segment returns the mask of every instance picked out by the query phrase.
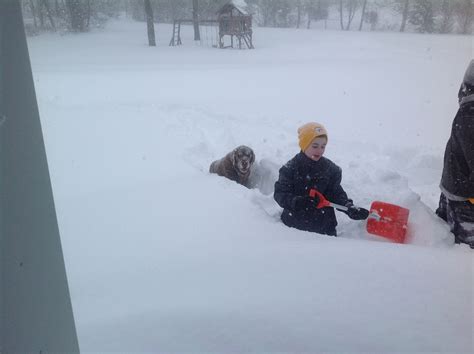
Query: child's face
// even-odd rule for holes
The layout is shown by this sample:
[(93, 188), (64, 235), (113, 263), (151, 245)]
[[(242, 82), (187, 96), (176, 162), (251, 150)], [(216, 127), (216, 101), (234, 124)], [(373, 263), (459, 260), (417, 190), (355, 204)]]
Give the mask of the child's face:
[(304, 152), (307, 157), (315, 161), (317, 161), (323, 156), (327, 142), (327, 139), (324, 137), (318, 137), (314, 139), (310, 145)]

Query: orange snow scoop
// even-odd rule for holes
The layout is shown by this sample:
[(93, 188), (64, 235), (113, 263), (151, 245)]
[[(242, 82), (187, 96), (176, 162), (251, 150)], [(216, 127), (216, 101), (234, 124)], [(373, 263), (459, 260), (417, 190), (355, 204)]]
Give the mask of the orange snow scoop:
[[(409, 213), (408, 209), (395, 205), (378, 201), (374, 201), (371, 206), (366, 227), (368, 233), (383, 237), (398, 243), (404, 243), (406, 235)], [(329, 201), (318, 191), (315, 189), (311, 189), (309, 195), (312, 197), (319, 196), (319, 202), (316, 208), (331, 207), (344, 211), (348, 211), (348, 207), (336, 204)]]
[[(370, 210), (371, 214), (369, 216), (367, 223), (367, 230), (369, 233), (384, 237), (398, 243), (404, 243), (406, 237), (409, 214), (410, 210), (396, 205), (378, 201), (374, 201), (371, 206)], [(371, 218), (370, 216), (371, 215), (377, 215), (377, 218)]]

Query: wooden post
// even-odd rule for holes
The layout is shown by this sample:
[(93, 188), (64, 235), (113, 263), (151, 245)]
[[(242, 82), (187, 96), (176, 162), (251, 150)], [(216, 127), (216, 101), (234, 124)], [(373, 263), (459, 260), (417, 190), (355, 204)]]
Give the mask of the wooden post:
[(30, 61), (21, 10), (20, 0), (0, 0), (0, 115), (1, 119), (0, 128), (0, 323), (0, 352), (5, 353), (79, 353), (79, 347), (75, 326), (53, 195)]

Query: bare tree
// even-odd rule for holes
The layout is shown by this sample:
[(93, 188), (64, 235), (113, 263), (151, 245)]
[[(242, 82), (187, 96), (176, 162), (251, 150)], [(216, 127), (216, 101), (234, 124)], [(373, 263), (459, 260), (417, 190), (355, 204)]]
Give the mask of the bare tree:
[(259, 11), (262, 17), (264, 27), (268, 26), (281, 27), (289, 27), (289, 16), (294, 8), (294, 0), (257, 0), (256, 2)]
[(339, 13), (340, 17), (339, 15), (341, 29), (344, 30), (343, 13), (343, 0), (339, 0)]
[(471, 0), (463, 0), (456, 6), (456, 13), (460, 29), (460, 33), (464, 34), (468, 34), (472, 31), (473, 14), (473, 5)]
[(68, 10), (70, 22), (71, 30), (77, 32), (84, 32), (87, 28), (85, 20), (85, 12), (81, 0), (66, 0), (66, 6)]
[(414, 4), (413, 9), (410, 13), (409, 19), (412, 24), (416, 26), (416, 30), (421, 33), (434, 33), (434, 25), (435, 21), (434, 16), (434, 4), (432, 0), (414, 0)]
[[(355, 15), (357, 9), (359, 5), (359, 1), (357, 0), (339, 0), (339, 7), (340, 21), (341, 29), (346, 31), (350, 30), (351, 24)], [(347, 10), (347, 23), (344, 27), (344, 8), (348, 9)]]
[(366, 9), (367, 4), (367, 0), (365, 0), (363, 1), (361, 17), (359, 28), (359, 31), (361, 31), (363, 26), (363, 23), (365, 19)]
[(307, 14), (307, 29), (309, 29), (311, 25), (311, 20), (324, 20), (328, 18), (329, 10), (329, 0), (306, 0), (304, 8)]
[(36, 8), (35, 8), (33, 0), (29, 0), (29, 4), (32, 16), (33, 17), (34, 27), (37, 28), (36, 12)]
[[(133, 1), (139, 9), (143, 21), (144, 19), (143, 2), (135, 0), (22, 0), (25, 15), (30, 14), (36, 28), (40, 27), (46, 30), (68, 29), (75, 32), (82, 32), (86, 31), (93, 25), (101, 25), (105, 22), (107, 17), (116, 17), (129, 4)], [(177, 2), (182, 1), (190, 2), (189, 0), (173, 0)], [(160, 0), (151, 0), (152, 4)], [(0, 0), (1, 2), (6, 0)]]
[(367, 12), (367, 20), (370, 24), (371, 25), (370, 30), (373, 31), (374, 31), (378, 23), (378, 13), (376, 10), (372, 10), (372, 11)]
[(88, 28), (90, 25), (90, 20), (92, 13), (91, 0), (87, 0), (87, 20), (86, 24)]
[(440, 34), (441, 33), (451, 33), (453, 30), (454, 23), (454, 19), (455, 5), (452, 0), (443, 0), (441, 7), (441, 21), (439, 29)]
[(155, 36), (154, 23), (153, 11), (151, 5), (150, 0), (144, 0), (144, 4), (145, 12), (147, 23), (147, 30), (149, 46), (156, 46)]
[(196, 41), (200, 40), (200, 36), (199, 23), (198, 15), (199, 7), (198, 0), (193, 0), (193, 16), (194, 36), (194, 40)]
[(404, 32), (408, 18), (409, 14), (410, 0), (404, 0), (403, 4), (402, 17), (402, 24), (401, 22), (400, 32)]
[(55, 0), (55, 15), (58, 19), (60, 17), (61, 11), (60, 13), (59, 1), (57, 0)]
[(296, 28), (299, 28), (300, 26), (302, 11), (302, 5), (301, 0), (297, 0), (297, 5), (296, 3), (297, 9), (297, 19)]
[(56, 28), (54, 20), (52, 16), (51, 8), (50, 8), (48, 0), (40, 0), (43, 6), (43, 7), (46, 11), (46, 13), (50, 22), (51, 26), (55, 31), (56, 29)]
[[(312, 0), (306, 0), (305, 3), (305, 8), (307, 15), (307, 23), (306, 28), (309, 29), (310, 29), (311, 25), (311, 22), (314, 17), (314, 15), (316, 11), (314, 3)], [(318, 4), (319, 6), (321, 1), (320, 0), (318, 2)]]
[(276, 9), (275, 10), (275, 20), (276, 18), (275, 25), (278, 27), (290, 27), (292, 26), (291, 22), (291, 15), (293, 11), (294, 0), (271, 0), (275, 2)]
[(37, 13), (39, 17), (40, 25), (41, 28), (44, 28), (44, 17), (43, 8), (43, 4), (42, 0), (38, 0), (37, 3)]
[(263, 20), (263, 27), (267, 27), (273, 19), (273, 23), (275, 22), (274, 19), (273, 13), (270, 0), (262, 0), (258, 1), (258, 8), (260, 13), (261, 13)]

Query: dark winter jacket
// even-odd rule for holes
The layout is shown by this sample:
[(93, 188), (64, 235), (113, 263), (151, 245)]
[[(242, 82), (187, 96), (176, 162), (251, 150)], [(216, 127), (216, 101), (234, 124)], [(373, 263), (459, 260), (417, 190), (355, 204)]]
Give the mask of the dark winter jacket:
[(328, 159), (323, 157), (318, 161), (314, 161), (308, 158), (302, 151), (280, 169), (279, 174), (279, 179), (275, 184), (274, 198), (280, 206), (284, 209), (281, 218), (284, 224), (297, 229), (336, 236), (336, 228), (337, 222), (334, 209), (328, 207), (320, 209), (314, 208), (297, 212), (294, 209), (295, 205), (294, 198), (298, 196), (308, 196), (311, 188), (315, 188), (325, 196), (330, 201), (337, 204), (344, 205), (352, 201), (348, 199), (347, 195), (341, 185), (342, 171), (338, 166)]
[(463, 198), (465, 199), (474, 197), (474, 94), (462, 99), (459, 109), (454, 119), (452, 126), (451, 135), (446, 147), (444, 159), (444, 165), (441, 183), (441, 187), (449, 199)]

